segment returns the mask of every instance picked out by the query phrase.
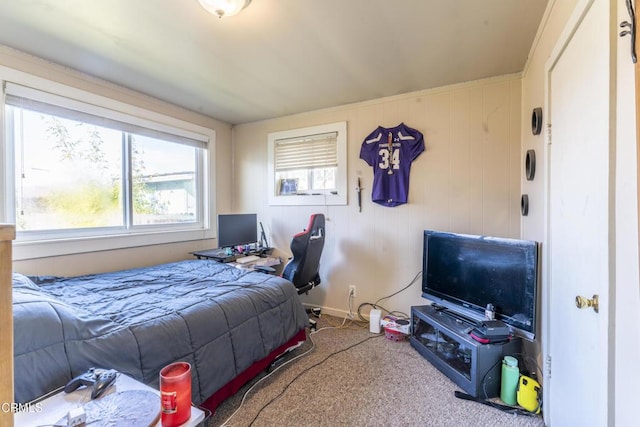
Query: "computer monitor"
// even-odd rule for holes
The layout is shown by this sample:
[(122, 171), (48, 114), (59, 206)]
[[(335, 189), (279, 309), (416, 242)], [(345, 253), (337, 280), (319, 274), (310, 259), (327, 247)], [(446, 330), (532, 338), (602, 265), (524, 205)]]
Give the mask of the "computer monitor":
[(256, 243), (258, 239), (257, 222), (257, 214), (218, 214), (218, 247), (224, 248)]

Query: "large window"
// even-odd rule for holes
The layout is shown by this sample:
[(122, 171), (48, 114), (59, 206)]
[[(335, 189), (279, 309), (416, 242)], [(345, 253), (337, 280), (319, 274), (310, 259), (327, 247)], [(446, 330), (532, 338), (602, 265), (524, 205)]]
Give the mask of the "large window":
[(331, 124), (271, 133), (268, 135), (269, 151), (269, 202), (273, 205), (329, 205), (346, 204), (346, 121)]
[(5, 220), (15, 223), (19, 242), (93, 236), (141, 234), (160, 231), (205, 229), (206, 195), (204, 190), (207, 147), (206, 136), (110, 110), (17, 85), (7, 84), (4, 115), (7, 171), (13, 171), (5, 176), (7, 191)]

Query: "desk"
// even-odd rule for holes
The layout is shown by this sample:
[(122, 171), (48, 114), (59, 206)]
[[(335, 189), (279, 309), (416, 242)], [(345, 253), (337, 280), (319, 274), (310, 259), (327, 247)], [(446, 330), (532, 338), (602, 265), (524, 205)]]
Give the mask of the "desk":
[[(30, 411), (14, 413), (14, 425), (23, 427), (55, 425), (58, 421), (65, 417), (70, 410), (78, 407), (90, 401), (91, 387), (82, 387), (71, 393), (65, 393), (61, 391), (36, 404), (31, 405)], [(118, 392), (134, 390), (142, 390), (154, 392), (158, 396), (160, 392), (123, 374), (120, 374), (114, 385), (109, 388), (101, 398)], [(182, 427), (194, 427), (206, 420), (206, 413), (197, 407), (191, 406), (191, 418)], [(162, 426), (159, 419), (156, 427)], [(158, 413), (160, 409), (158, 406)]]
[[(282, 258), (269, 255), (273, 248), (265, 248), (240, 254), (236, 254), (228, 256), (224, 255), (224, 250), (220, 249), (210, 249), (199, 251), (195, 251), (190, 253), (198, 259), (209, 259), (220, 262), (228, 263), (239, 269), (253, 269), (257, 266), (276, 267), (282, 265)], [(234, 262), (238, 259), (245, 256), (259, 256), (259, 259), (246, 263)]]
[(249, 255), (255, 255), (263, 257), (268, 257), (273, 252), (273, 248), (267, 247), (260, 247), (262, 248), (251, 249), (240, 253), (234, 251), (232, 254), (228, 249), (222, 248), (218, 248), (195, 251), (189, 253), (199, 259), (211, 259), (220, 262), (232, 262), (238, 257)]

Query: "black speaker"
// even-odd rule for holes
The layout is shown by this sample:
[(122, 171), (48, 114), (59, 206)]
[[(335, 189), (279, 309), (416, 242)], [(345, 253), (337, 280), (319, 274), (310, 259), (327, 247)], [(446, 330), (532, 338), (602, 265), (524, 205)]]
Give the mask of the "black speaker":
[(533, 135), (539, 135), (541, 131), (542, 127), (543, 116), (542, 115), (542, 109), (539, 107), (533, 109), (531, 121), (531, 126)]

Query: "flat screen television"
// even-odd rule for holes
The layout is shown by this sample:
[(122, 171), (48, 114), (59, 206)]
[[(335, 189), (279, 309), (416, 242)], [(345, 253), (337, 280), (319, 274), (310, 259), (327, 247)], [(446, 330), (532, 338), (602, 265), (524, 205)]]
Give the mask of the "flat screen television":
[(496, 320), (501, 320), (511, 326), (515, 334), (530, 340), (535, 339), (537, 301), (538, 245), (535, 241), (522, 240), (424, 230), (422, 296), (445, 309), (475, 321), (485, 320), (485, 309), (489, 303), (494, 306)]
[(258, 239), (257, 236), (257, 214), (218, 214), (218, 247), (223, 248), (232, 247), (256, 243)]

